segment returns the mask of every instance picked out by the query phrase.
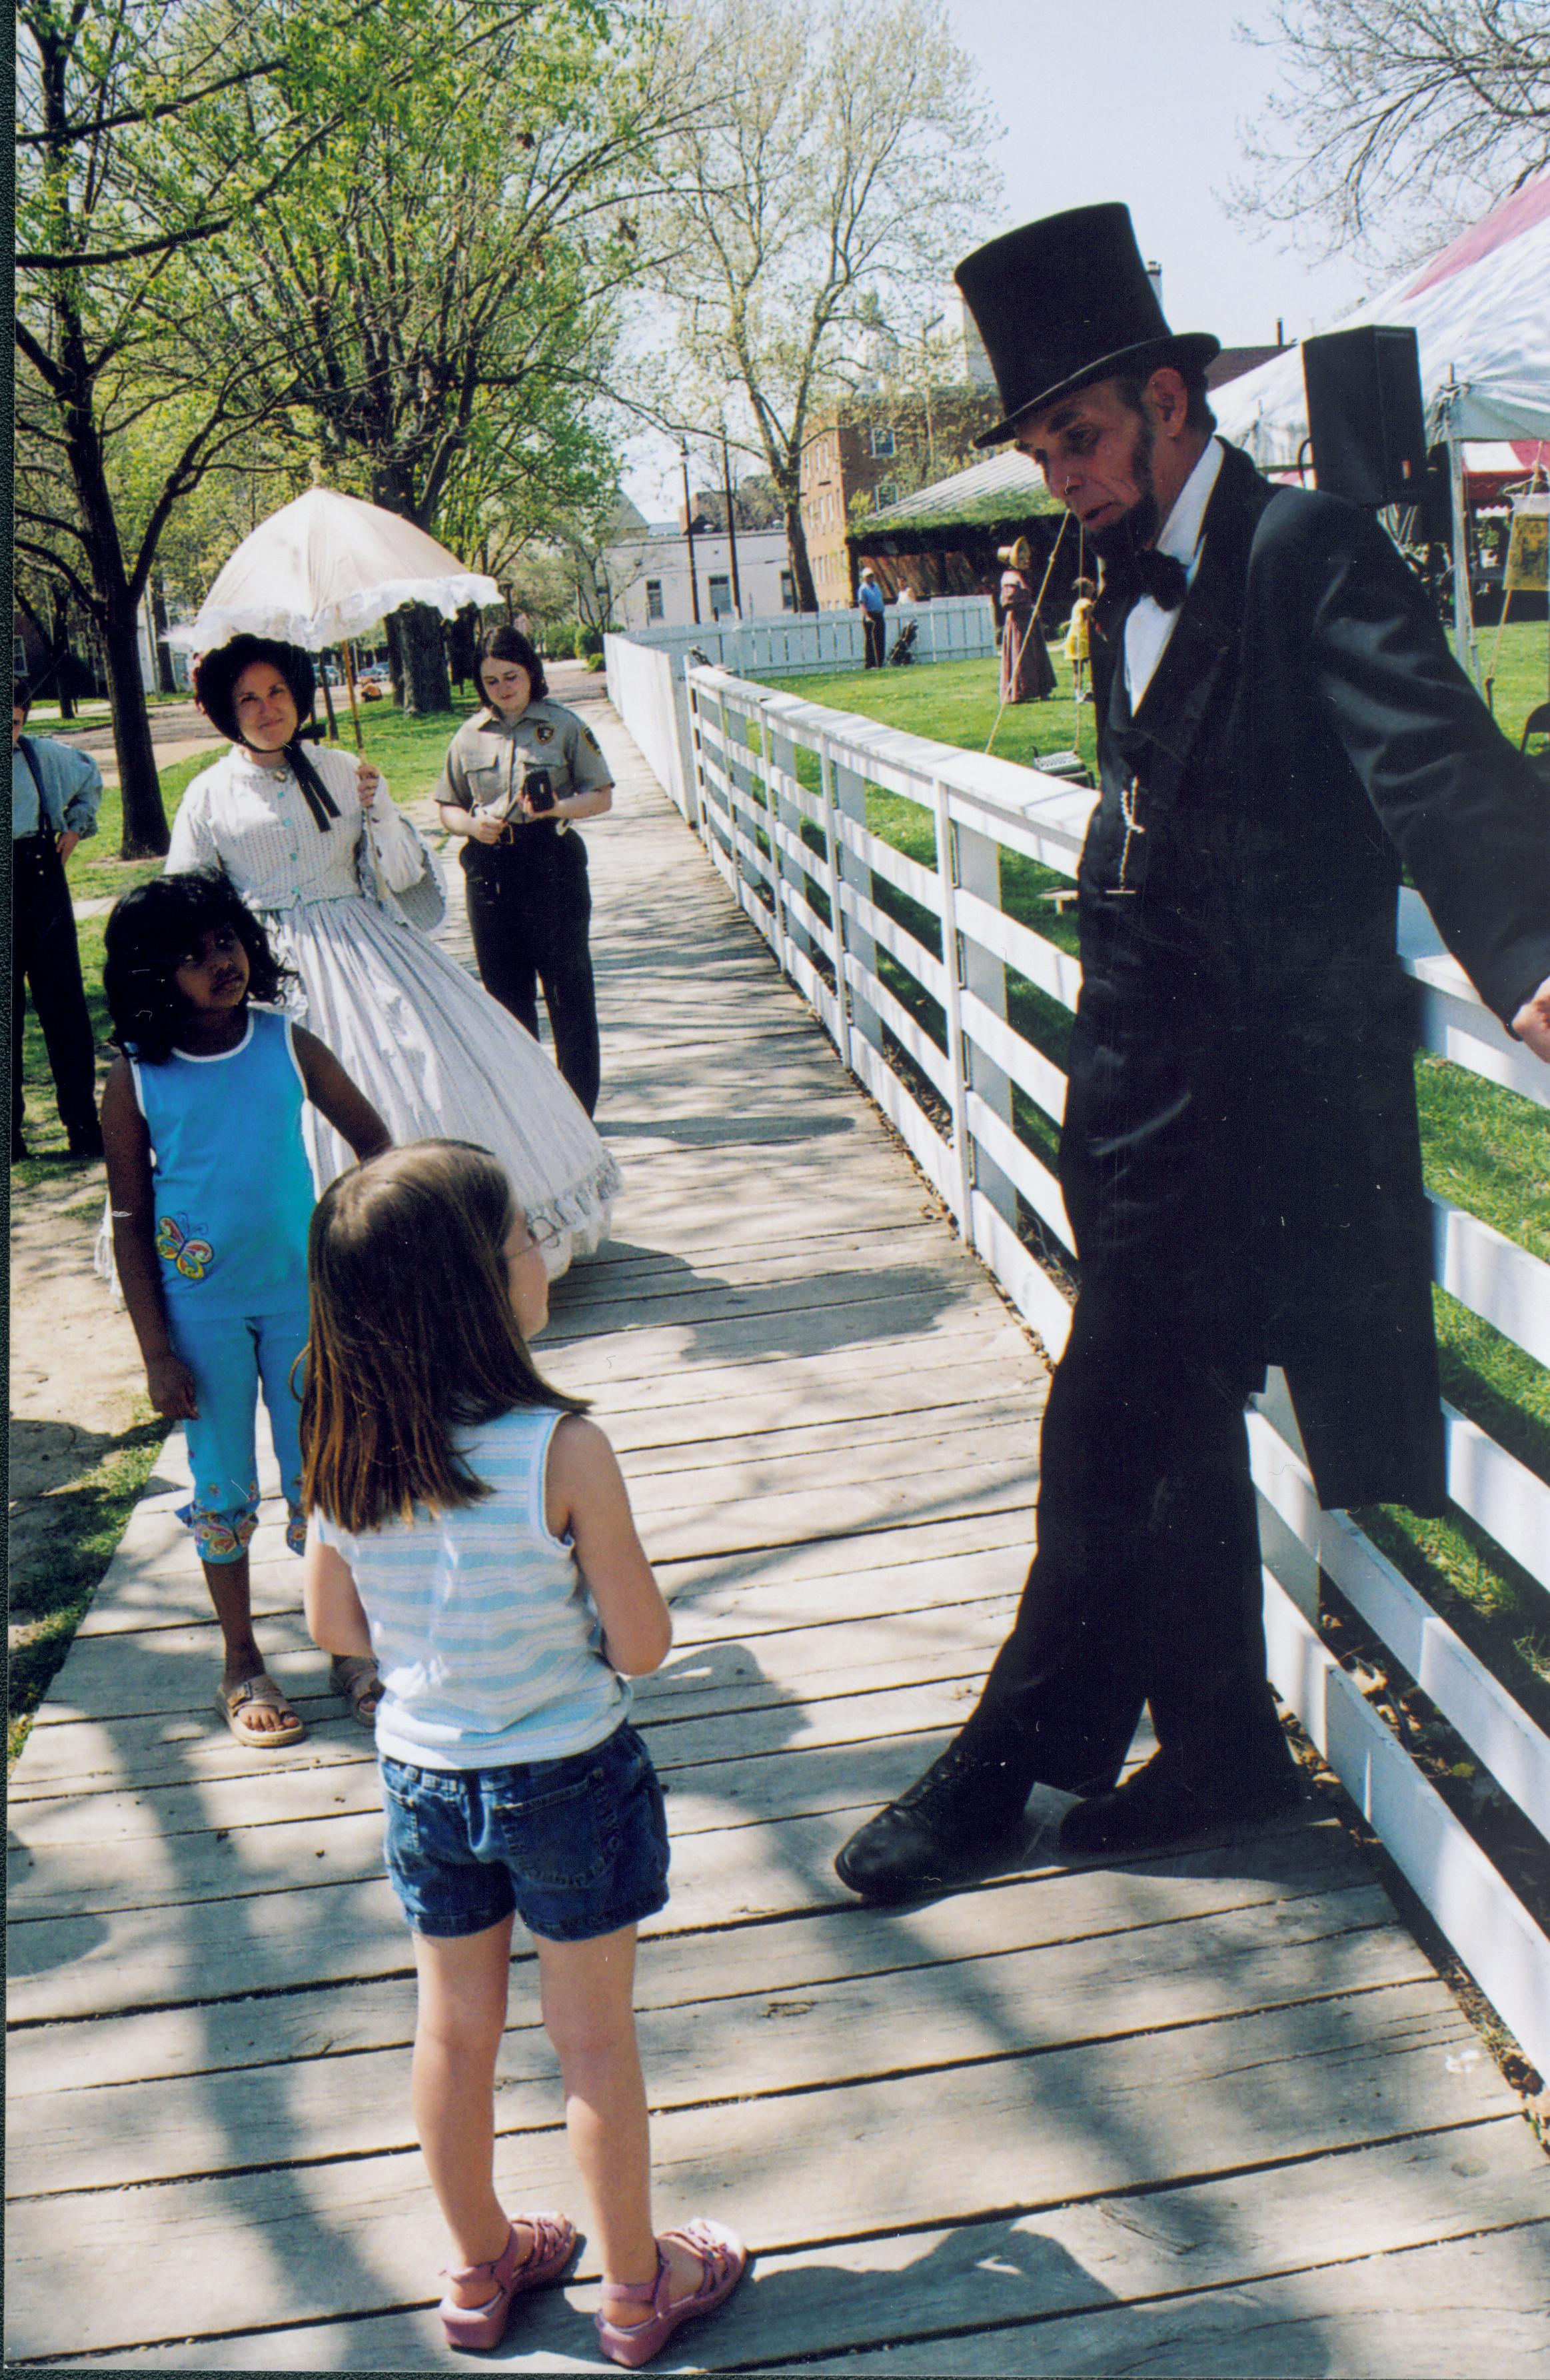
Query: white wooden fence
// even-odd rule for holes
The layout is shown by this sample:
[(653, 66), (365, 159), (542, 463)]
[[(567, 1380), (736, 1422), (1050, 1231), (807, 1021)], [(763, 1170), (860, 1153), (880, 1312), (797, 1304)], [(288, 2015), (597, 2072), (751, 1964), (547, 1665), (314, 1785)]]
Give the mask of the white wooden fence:
[[(839, 671), (864, 666), (863, 613), (856, 608), (687, 625), (660, 625), (632, 632), (629, 641), (684, 657), (696, 649), (710, 663), (729, 671), (774, 677), (824, 670)], [(915, 625), (914, 655), (922, 662), (982, 656), (997, 650), (993, 607), (987, 596), (938, 598), (911, 606), (890, 605), (884, 618), (889, 650), (906, 622)]]
[[(1007, 1021), (1006, 968), (1072, 1010), (1081, 980), (1076, 958), (1005, 913), (999, 890), (1003, 850), (1072, 877), (1094, 796), (1021, 767), (926, 741), (702, 667), (678, 680), (666, 654), (625, 653), (611, 639), (610, 691), (658, 772), (788, 977), (804, 991), (847, 1064), (888, 1115), (973, 1246), (1055, 1354), (1070, 1328), (1067, 1299), (1019, 1234), (1019, 1200), (1067, 1250), (1072, 1240), (1057, 1179), (1013, 1129), (1013, 1085), (1056, 1125), (1063, 1113), (1064, 1075)], [(1265, 1613), (1273, 1681), (1531, 2058), (1550, 2072), (1550, 1941), (1316, 1631), (1318, 1574), (1326, 1574), (1456, 1730), (1495, 1784), (1550, 1838), (1550, 1740), (1352, 1519), (1319, 1509), (1283, 1381), (1275, 1372), (1249, 1423), (1265, 1565)], [(1434, 1199), (1435, 1280), (1540, 1364), (1550, 1365), (1550, 1266), (1445, 1200)], [(1550, 1107), (1550, 1073), (1502, 1031), (1443, 947), (1418, 896), (1403, 896), (1402, 960), (1422, 985), (1425, 1040), (1453, 1062)], [(1550, 1593), (1550, 1488), (1480, 1427), (1446, 1405), (1449, 1492), (1459, 1507)], [(867, 828), (868, 785), (912, 804), (933, 824), (934, 865), (911, 859)], [(944, 1013), (944, 1050), (882, 979), (882, 952)], [(936, 920), (940, 957), (877, 903), (879, 878)]]

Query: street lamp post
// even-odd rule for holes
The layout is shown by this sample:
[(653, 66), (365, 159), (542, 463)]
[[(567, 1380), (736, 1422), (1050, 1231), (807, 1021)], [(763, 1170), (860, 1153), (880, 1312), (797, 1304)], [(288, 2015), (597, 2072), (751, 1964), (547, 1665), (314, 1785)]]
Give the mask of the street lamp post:
[(684, 503), (685, 529), (691, 586), (693, 622), (699, 625), (701, 618), (698, 595), (695, 554), (693, 510), (688, 470), (688, 452), (686, 440), (681, 439), (681, 459)]
[(729, 448), (726, 431), (723, 424), (722, 444), (723, 455), (723, 480), (726, 504), (733, 598), (735, 616), (741, 621), (742, 602), (737, 550), (733, 483), (731, 479)]

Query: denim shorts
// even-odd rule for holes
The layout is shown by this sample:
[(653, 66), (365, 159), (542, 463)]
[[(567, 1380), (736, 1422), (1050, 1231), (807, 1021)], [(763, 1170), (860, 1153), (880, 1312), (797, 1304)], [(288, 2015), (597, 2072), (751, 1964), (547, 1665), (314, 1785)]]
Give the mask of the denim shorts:
[(414, 1930), (435, 1937), (454, 1937), (484, 1931), (515, 1912), (534, 1936), (563, 1943), (597, 1938), (638, 1922), (666, 1906), (669, 1844), (662, 1794), (648, 1755), (636, 1731), (627, 1722), (597, 1746), (563, 1758), (481, 1770), (441, 1771), (381, 1757), (386, 1818), (385, 1856), (388, 1875)]

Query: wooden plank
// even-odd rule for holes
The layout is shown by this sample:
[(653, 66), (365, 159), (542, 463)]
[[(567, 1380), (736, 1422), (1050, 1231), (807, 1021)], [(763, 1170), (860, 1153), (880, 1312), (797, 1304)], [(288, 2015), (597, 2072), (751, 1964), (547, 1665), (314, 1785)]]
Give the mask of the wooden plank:
[(599, 1295), (579, 1311), (556, 1317), (542, 1343), (551, 1349), (578, 1335), (595, 1342), (599, 1334), (642, 1331), (667, 1342), (689, 1330), (745, 1332), (754, 1325), (753, 1353), (758, 1352), (760, 1325), (767, 1334), (785, 1321), (793, 1330), (827, 1319), (846, 1332), (842, 1340), (821, 1336), (818, 1344), (843, 1344), (929, 1330), (935, 1319), (960, 1292), (947, 1269), (922, 1264), (880, 1271), (831, 1269), (795, 1279), (723, 1287), (714, 1281), (692, 1281), (652, 1297)]
[[(1272, 1904), (1296, 1908), (1311, 1894), (1338, 1895), (1354, 1910), (1373, 1889), (1366, 1869), (1337, 1829), (1326, 1825), (1265, 1836), (1226, 1859), (1217, 1847), (1138, 1864), (1127, 1872), (1122, 1891), (1101, 1871), (1044, 1867), (903, 1912), (870, 1909), (848, 1900), (800, 1916), (720, 1928), (711, 1961), (696, 1932), (658, 1934), (640, 1958), (637, 2001), (643, 2009), (684, 2005), (752, 1988), (796, 1989), (1008, 1949), (1194, 1926), (1230, 1912)], [(7, 2095), (18, 2098), (96, 2086), (404, 2044), (413, 2036), (414, 1993), (407, 1971), (386, 1982), (297, 1988), (272, 1998), (196, 2001), (181, 2007), (18, 2028), (13, 2032), (7, 2070)], [(764, 1856), (797, 1874), (821, 1871), (844, 1826), (803, 1818), (738, 1831), (711, 1849), (729, 1858), (744, 1857), (761, 1830), (772, 1848)], [(691, 1839), (675, 1840), (676, 1893)], [(521, 1968), (531, 1954), (519, 1945), (514, 1962)], [(1174, 1937), (1153, 1934), (1163, 1948)]]
[[(8, 2008), (12, 2023), (33, 2022), (249, 1990), (285, 1990), (305, 1983), (394, 1972), (404, 1961), (403, 1919), (374, 1858), (361, 1874), (370, 1828), (333, 1822), (313, 1838), (303, 1875), (278, 1890), (184, 1901), (171, 1892), (151, 1906), (109, 1907), (60, 1916), (16, 1917), (10, 1934)], [(892, 1777), (875, 1788), (873, 1762), (844, 1742), (797, 1761), (789, 1748), (729, 1765), (719, 1745), (678, 1779), (670, 1761), (662, 1764), (675, 1832), (682, 1806), (697, 1804), (698, 1824), (685, 1823), (678, 1839), (736, 1828), (741, 1839), (696, 1861), (680, 1848), (670, 1909), (648, 1924), (660, 1932), (843, 1900), (829, 1863), (863, 1810), (907, 1783), (937, 1743), (914, 1753), (907, 1737), (897, 1746)], [(810, 1871), (793, 1869), (788, 1850), (745, 1835), (753, 1821), (817, 1810), (842, 1811), (821, 1864)], [(719, 1722), (728, 1735), (780, 1732), (740, 1718)], [(701, 1745), (706, 1732), (693, 1722), (684, 1731)], [(168, 1901), (182, 1911), (176, 1928), (169, 1926)], [(184, 1837), (174, 1857), (199, 1839)]]
[(923, 1469), (935, 1477), (951, 1477), (960, 1470), (1003, 1467), (1036, 1478), (1036, 1428), (1025, 1412), (948, 1408), (926, 1429), (890, 1416), (876, 1429), (857, 1424), (852, 1438), (843, 1424), (823, 1426), (805, 1441), (789, 1446), (785, 1431), (722, 1442), (684, 1442), (626, 1465), (636, 1512), (672, 1507), (686, 1495), (719, 1503), (741, 1501), (763, 1492), (805, 1493), (828, 1500), (829, 1489), (902, 1476), (919, 1482)]
[[(1430, 1962), (1391, 1918), (1382, 1892), (1372, 1888), (1216, 1916), (1209, 1928), (1181, 1928), (1161, 1961), (1154, 1931), (1033, 1949), (977, 1949), (970, 1960), (779, 1990), (764, 1980), (751, 1992), (643, 2012), (638, 2029), (653, 2112), (704, 2103), (707, 2022), (738, 2041), (739, 2097), (933, 2069), (942, 2072), (1006, 2052), (1070, 2045), (1072, 2010), (1080, 2010), (1080, 2038), (1095, 2041), (1432, 1979)], [(250, 2166), (257, 2138), (266, 2158), (296, 2163), (414, 2147), (407, 2046), (308, 2061), (54, 2095), (43, 2106), (17, 2101), (6, 2166), (10, 2196), (167, 2180)], [(531, 2022), (506, 2034), (498, 2063), (497, 2131), (506, 2134), (552, 2126), (558, 2067), (542, 2029)], [(519, 1978), (518, 2002), (533, 2000), (531, 1973)]]
[[(987, 1660), (1010, 1628), (1015, 1606), (1005, 1592), (971, 1602), (963, 1597), (906, 1615), (888, 1607), (856, 1621), (762, 1632), (757, 1655), (725, 1632), (702, 1631), (697, 1643), (677, 1646), (661, 1670), (634, 1685), (636, 1717), (682, 1713), (686, 1696), (693, 1695), (696, 1716), (707, 1717), (721, 1708), (757, 1708), (788, 1690), (807, 1691), (816, 1681), (836, 1681), (843, 1691), (865, 1692), (881, 1684), (911, 1682), (940, 1667), (940, 1655), (976, 1646)], [(213, 1621), (203, 1628), (94, 1641), (73, 1655), (51, 1723), (106, 1723), (127, 1717), (187, 1712), (220, 1666), (220, 1635)], [(318, 1686), (320, 1658), (299, 1613), (264, 1631), (265, 1655), (272, 1675), (294, 1682), (298, 1694)]]
[[(1148, 2181), (1191, 2180), (1516, 2110), (1513, 2095), (1461, 2066), (1476, 2034), (1435, 1982), (1033, 2056), (1011, 2054), (953, 2071), (952, 2122), (945, 2124), (942, 2078), (931, 2073), (741, 2101), (734, 2125), (721, 2107), (666, 2112), (655, 2122), (655, 2155), (664, 2196), (736, 2219), (760, 2249), (1051, 2204)], [(9, 2350), (14, 2357), (114, 2350), (163, 2338), (369, 2312), (400, 2301), (405, 2272), (423, 2269), (426, 2239), (439, 2237), (418, 2156), (388, 2155), (117, 2191), (70, 2192), (16, 2203), (9, 2216)], [(572, 2186), (559, 2129), (497, 2142), (496, 2183), (545, 2204)], [(717, 2054), (715, 2010), (702, 2017), (704, 2057)]]
[[(1508, 2119), (1274, 2169), (1256, 2194), (1240, 2180), (1082, 2203), (1001, 2220), (761, 2253), (751, 2277), (695, 2346), (719, 2370), (775, 2369), (872, 2347), (878, 2338), (936, 2340), (934, 2373), (958, 2372), (961, 2341), (990, 2316), (1022, 2324), (1020, 2373), (1047, 2370), (1046, 2342), (1065, 2328), (1048, 2318), (1072, 2313), (1072, 2336), (1084, 2348), (1092, 2317), (1111, 2321), (1116, 2306), (1168, 2299), (1174, 2312), (1205, 2305), (1205, 2290), (1238, 2292), (1278, 2273), (1299, 2277), (1302, 2301), (1339, 2305), (1352, 2289), (1359, 2307), (1386, 2302), (1366, 2259), (1469, 2233), (1504, 2241), (1544, 2213), (1545, 2168), (1523, 2158), (1520, 2123)], [(390, 2371), (451, 2370), (457, 2364), (430, 2307), (425, 2306), (345, 2324), (231, 2336), (126, 2353), (124, 2362), (142, 2369)], [(500, 2359), (508, 2369), (598, 2368), (584, 2325), (595, 2294), (585, 2281), (527, 2304)], [(1265, 2361), (1241, 2328), (1231, 2372), (1425, 2373), (1437, 2369), (1436, 2342), (1450, 2334), (1428, 2288), (1422, 2299), (1435, 2335), (1383, 2360), (1323, 2354), (1320, 2332)], [(1073, 2371), (1195, 2370), (1195, 2365), (1116, 2356), (1111, 2331)], [(1494, 2281), (1501, 2300), (1534, 2301), (1532, 2263), (1526, 2276), (1498, 2269)], [(419, 2267), (404, 2273), (399, 2297), (413, 2293)], [(1459, 2189), (1460, 2165), (1471, 2173), (1467, 2205)], [(1525, 2371), (1526, 2363), (1501, 2362), (1484, 2371)]]
[[(717, 1403), (729, 1397), (784, 1399), (786, 1410), (801, 1413), (810, 1397), (815, 1413), (823, 1413), (825, 1401), (858, 1397), (864, 1408), (892, 1395), (892, 1379), (927, 1378), (939, 1398), (943, 1382), (988, 1383), (1004, 1394), (1042, 1392), (1045, 1377), (1032, 1350), (1000, 1314), (960, 1313), (956, 1329), (946, 1315), (926, 1338), (884, 1343), (881, 1363), (874, 1347), (842, 1347), (806, 1356), (772, 1354), (747, 1360), (722, 1360), (675, 1368), (660, 1378), (631, 1366), (638, 1352), (631, 1346), (598, 1352), (589, 1365), (577, 1359), (587, 1351), (573, 1342), (554, 1362), (539, 1342), (546, 1368), (560, 1385), (595, 1398), (605, 1427), (614, 1415)], [(650, 1392), (654, 1380), (659, 1391), (654, 1407)]]
[[(684, 1649), (635, 1696), (635, 1722), (644, 1728), (672, 1718), (692, 1718), (696, 1723), (731, 1714), (779, 1713), (797, 1695), (812, 1703), (834, 1694), (853, 1695), (963, 1675), (965, 1661), (986, 1670), (1008, 1631), (1016, 1607), (1004, 1596), (982, 1603), (828, 1628), (805, 1628), (760, 1639), (758, 1654), (738, 1643), (711, 1642)], [(36, 1915), (40, 1874), (53, 1875), (54, 1855), (32, 1858), (25, 1812), (18, 1810), (7, 1857), (7, 1884), (12, 1916)], [(160, 1665), (151, 1674), (115, 1682), (114, 1719), (176, 1707), (176, 1676)], [(139, 1894), (142, 1861), (127, 1873), (121, 1849), (103, 1853), (125, 1896)], [(306, 1658), (315, 1670), (318, 1655), (310, 1648)]]
[[(800, 1453), (810, 1448), (872, 1448), (908, 1439), (920, 1450), (945, 1435), (1009, 1426), (1020, 1429), (1025, 1448), (1035, 1442), (1040, 1405), (1027, 1390), (1008, 1390), (996, 1379), (982, 1380), (977, 1397), (956, 1377), (948, 1382), (938, 1373), (912, 1377), (890, 1391), (879, 1381), (874, 1400), (855, 1392), (847, 1410), (832, 1396), (830, 1414), (820, 1418), (823, 1396), (796, 1404), (790, 1397), (756, 1396), (721, 1401), (708, 1411), (676, 1408), (665, 1412), (597, 1415), (632, 1480), (670, 1467), (692, 1468), (723, 1450), (746, 1459)], [(952, 1402), (935, 1402), (951, 1388)], [(881, 1404), (886, 1410), (867, 1411), (868, 1402)]]
[(1550, 2312), (1544, 2303), (1541, 2279), (1550, 2250), (1550, 2224), (1543, 2220), (1473, 2238), (1422, 2246), (1298, 2274), (1179, 2294), (1154, 2304), (1120, 2309), (1086, 2308), (1080, 2315), (1025, 2327), (1013, 2316), (1006, 2328), (860, 2353), (847, 2359), (847, 2368), (865, 2373), (984, 2374), (1088, 2374), (1097, 2372), (1224, 2375), (1338, 2373), (1350, 2380), (1446, 2371), (1451, 2380), (1503, 2380), (1503, 2376), (1550, 2373)]
[[(1012, 1515), (1010, 1544), (983, 1552), (877, 1564), (878, 1548), (900, 1544), (900, 1537), (854, 1541), (862, 1551), (855, 1571), (837, 1577), (808, 1574), (827, 1552), (822, 1545), (768, 1552), (748, 1565), (686, 1565), (707, 1574), (684, 1579), (674, 1603), (675, 1641), (684, 1656), (699, 1645), (761, 1640), (770, 1633), (822, 1633), (829, 1624), (923, 1612), (937, 1614), (1016, 1592), (1026, 1566), (1025, 1526)], [(124, 1792), (108, 1788), (62, 1796), (51, 1788), (13, 1803), (13, 1832), (29, 1845), (121, 1841), (133, 1835), (175, 1834), (194, 1827), (267, 1822), (267, 1814), (298, 1815), (298, 1792), (307, 1810), (362, 1805), (348, 1767), (287, 1769), (267, 1761), (234, 1768), (230, 1779)], [(641, 1716), (677, 1697), (672, 1672), (636, 1686)], [(362, 1741), (357, 1755), (372, 1795), (369, 1747)], [(215, 1626), (212, 1621), (199, 1636), (215, 1657)], [(121, 1658), (122, 1638), (110, 1639), (109, 1671)], [(914, 1534), (929, 1540), (932, 1530), (901, 1533), (905, 1547)], [(245, 1805), (236, 1790), (250, 1781), (252, 1791)], [(176, 1815), (180, 1803), (190, 1805), (187, 1816)]]

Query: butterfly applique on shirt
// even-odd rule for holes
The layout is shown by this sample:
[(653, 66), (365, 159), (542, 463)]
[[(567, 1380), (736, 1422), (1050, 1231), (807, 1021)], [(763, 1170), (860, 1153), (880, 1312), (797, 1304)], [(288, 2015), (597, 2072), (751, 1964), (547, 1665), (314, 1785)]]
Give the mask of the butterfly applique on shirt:
[(214, 1250), (206, 1239), (188, 1235), (186, 1218), (166, 1216), (159, 1220), (154, 1244), (157, 1254), (174, 1264), (179, 1274), (191, 1281), (202, 1280), (213, 1259)]

